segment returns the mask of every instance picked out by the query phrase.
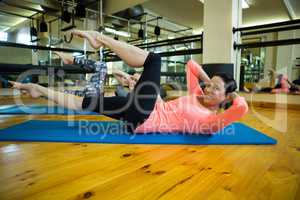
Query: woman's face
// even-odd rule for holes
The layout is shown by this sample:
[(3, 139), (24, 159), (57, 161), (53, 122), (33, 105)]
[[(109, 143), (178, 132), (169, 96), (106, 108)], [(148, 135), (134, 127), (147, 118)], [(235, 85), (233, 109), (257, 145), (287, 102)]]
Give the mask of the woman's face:
[(207, 83), (205, 83), (205, 86), (203, 100), (206, 105), (215, 106), (219, 105), (220, 104), (226, 99), (225, 90), (225, 84), (221, 77), (215, 76), (211, 79), (211, 81)]

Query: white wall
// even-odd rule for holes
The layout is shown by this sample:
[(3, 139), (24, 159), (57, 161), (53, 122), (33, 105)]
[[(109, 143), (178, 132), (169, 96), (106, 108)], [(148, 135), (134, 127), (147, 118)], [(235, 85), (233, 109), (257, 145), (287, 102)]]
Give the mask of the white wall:
[[(300, 57), (300, 45), (289, 45), (285, 46), (281, 46), (277, 47), (276, 68), (276, 72), (286, 74), (290, 80), (293, 80), (298, 77), (299, 73), (299, 68), (295, 70), (296, 58), (296, 57)], [(296, 38), (300, 38), (300, 30), (292, 30), (294, 31), (289, 31), (279, 32), (278, 35), (278, 40), (289, 39)]]
[[(292, 80), (294, 80), (298, 78), (299, 78), (300, 74), (300, 66), (295, 66), (296, 64), (300, 65), (300, 44), (296, 45), (292, 45), (294, 46), (294, 50), (293, 57), (294, 61), (292, 69)], [(300, 30), (298, 29), (299, 30), (295, 30), (295, 38), (300, 38)], [(298, 58), (297, 60), (295, 59)]]
[[(275, 69), (276, 61), (276, 57), (277, 47), (266, 47), (265, 61), (264, 76), (266, 78), (268, 78), (267, 73), (268, 75), (269, 70), (274, 69)], [(263, 37), (263, 41), (267, 41), (276, 40), (277, 38), (277, 34), (275, 33), (268, 33), (270, 34), (265, 34)]]
[(232, 32), (232, 27), (239, 27), (241, 20), (241, 7), (239, 7), (239, 0), (207, 0), (204, 5), (204, 29), (203, 52), (203, 63), (207, 64), (210, 63), (235, 63), (235, 54), (233, 49), (233, 45), (234, 39)]

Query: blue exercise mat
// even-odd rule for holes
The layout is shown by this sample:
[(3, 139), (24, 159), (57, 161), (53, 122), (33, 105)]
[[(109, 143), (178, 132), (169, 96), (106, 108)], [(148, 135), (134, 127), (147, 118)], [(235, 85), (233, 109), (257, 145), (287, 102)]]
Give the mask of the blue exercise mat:
[(50, 142), (73, 142), (96, 143), (107, 143), (130, 144), (175, 144), (196, 145), (200, 144), (204, 145), (213, 144), (276, 144), (276, 140), (259, 132), (258, 131), (240, 123), (235, 123), (228, 126), (221, 131), (214, 135), (199, 135), (183, 133), (158, 133), (136, 134), (132, 134), (128, 133), (122, 123), (118, 122), (88, 121), (75, 121), (71, 122), (65, 121), (46, 121), (32, 120), (4, 129), (0, 129), (0, 141), (27, 141)]
[(80, 115), (78, 114), (85, 115), (94, 115), (98, 113), (87, 111), (80, 111), (72, 110), (57, 106), (51, 106), (49, 107), (45, 105), (4, 105), (0, 106), (0, 114), (51, 114), (70, 115)]

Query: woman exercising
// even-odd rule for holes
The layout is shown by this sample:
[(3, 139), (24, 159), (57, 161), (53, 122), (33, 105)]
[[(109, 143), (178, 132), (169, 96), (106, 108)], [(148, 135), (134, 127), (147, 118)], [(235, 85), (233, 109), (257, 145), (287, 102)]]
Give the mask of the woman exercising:
[[(34, 98), (44, 96), (62, 106), (72, 109), (80, 110), (85, 109), (98, 112), (107, 116), (124, 121), (130, 130), (138, 133), (153, 132), (181, 132), (209, 134), (215, 133), (234, 121), (238, 120), (247, 112), (248, 108), (246, 101), (235, 93), (236, 85), (235, 81), (223, 74), (216, 75), (210, 79), (204, 71), (201, 66), (192, 60), (187, 63), (187, 73), (188, 95), (171, 101), (165, 102), (158, 96), (160, 81), (161, 57), (157, 54), (145, 51), (139, 48), (120, 41), (118, 41), (94, 31), (80, 31), (76, 30), (71, 34), (87, 39), (93, 48), (107, 47), (113, 51), (126, 63), (132, 67), (138, 67), (145, 66), (140, 78), (132, 91), (125, 97), (105, 97), (101, 96), (87, 97), (77, 97), (70, 94), (66, 94), (46, 88), (36, 84), (23, 84), (16, 82), (11, 82), (14, 88), (27, 91)], [(232, 101), (232, 106), (223, 112), (219, 113), (220, 107), (227, 101)], [(206, 83), (204, 91), (199, 85), (199, 79)]]
[[(129, 93), (129, 91), (133, 90), (141, 75), (140, 73), (136, 72), (136, 70), (132, 69), (130, 69), (127, 73), (117, 69), (112, 69), (112, 74), (119, 84), (116, 89), (115, 94), (117, 96), (121, 96), (126, 97)], [(77, 63), (76, 62), (77, 58), (69, 54), (58, 52), (54, 52), (54, 54), (58, 55), (62, 60), (64, 64), (79, 64)], [(159, 95), (163, 100), (166, 96), (166, 92), (162, 86), (161, 85)], [(96, 61), (90, 60), (88, 60), (89, 64), (93, 65)], [(84, 92), (80, 91), (76, 91), (73, 93), (76, 93), (80, 94)], [(81, 59), (83, 58), (78, 58)]]

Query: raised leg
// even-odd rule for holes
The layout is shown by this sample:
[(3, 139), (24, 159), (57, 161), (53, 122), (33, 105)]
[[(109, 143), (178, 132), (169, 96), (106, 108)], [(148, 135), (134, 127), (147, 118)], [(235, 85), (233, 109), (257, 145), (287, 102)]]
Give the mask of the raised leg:
[(92, 47), (97, 48), (95, 49), (102, 47), (106, 47), (110, 49), (114, 52), (126, 63), (130, 66), (133, 67), (142, 67), (149, 53), (149, 52), (124, 42), (115, 40), (114, 39), (99, 33), (100, 32), (92, 31), (85, 31), (75, 30), (71, 32), (73, 34), (80, 37), (85, 38), (88, 40)]

